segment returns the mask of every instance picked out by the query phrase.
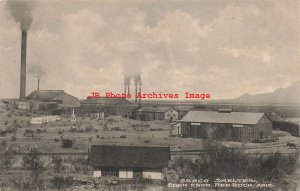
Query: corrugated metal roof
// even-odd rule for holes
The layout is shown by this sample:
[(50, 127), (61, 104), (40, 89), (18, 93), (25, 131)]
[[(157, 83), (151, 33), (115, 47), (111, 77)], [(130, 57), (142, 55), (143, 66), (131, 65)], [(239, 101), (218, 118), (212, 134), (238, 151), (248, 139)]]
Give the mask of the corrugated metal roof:
[(53, 98), (52, 100), (62, 100), (62, 103), (59, 105), (62, 107), (80, 107), (80, 103), (78, 99), (75, 97), (68, 94), (64, 92), (63, 93)]
[(27, 99), (32, 100), (49, 101), (55, 97), (65, 92), (62, 90), (36, 90), (34, 91), (27, 96)]
[(263, 117), (264, 113), (260, 113), (242, 112), (231, 112), (227, 113), (211, 111), (191, 111), (179, 121), (182, 122), (189, 122), (216, 123), (237, 124), (257, 124), (259, 120)]
[(170, 147), (149, 147), (127, 146), (119, 146), (97, 145), (92, 145), (90, 152), (90, 165), (94, 166), (105, 167), (118, 167), (123, 168), (121, 167), (127, 168), (131, 167), (156, 168), (162, 168), (167, 166), (169, 160), (170, 154)]
[(58, 100), (62, 101), (62, 103), (58, 105), (60, 105), (62, 107), (80, 107), (80, 103), (78, 99), (75, 97), (66, 93), (62, 90), (36, 90), (27, 96), (28, 101), (29, 100), (40, 101), (46, 102), (50, 102)]
[(104, 104), (111, 105), (115, 105), (123, 102), (124, 103), (131, 105), (131, 102), (130, 102), (124, 98), (111, 98), (101, 97), (99, 98), (88, 98), (83, 101), (82, 100), (82, 104), (101, 104), (106, 105)]

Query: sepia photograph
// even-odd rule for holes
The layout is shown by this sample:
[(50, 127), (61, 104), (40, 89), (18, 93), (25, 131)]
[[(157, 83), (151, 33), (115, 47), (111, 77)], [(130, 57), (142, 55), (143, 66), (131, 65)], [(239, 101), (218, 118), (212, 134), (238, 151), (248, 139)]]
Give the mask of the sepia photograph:
[(0, 0), (0, 191), (208, 191), (300, 191), (300, 9), (300, 0)]

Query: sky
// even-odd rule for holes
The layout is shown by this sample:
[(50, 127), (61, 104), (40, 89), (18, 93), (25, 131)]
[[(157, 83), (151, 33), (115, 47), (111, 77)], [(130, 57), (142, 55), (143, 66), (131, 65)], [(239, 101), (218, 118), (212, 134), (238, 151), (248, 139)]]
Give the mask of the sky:
[[(166, 93), (210, 93), (212, 99), (234, 98), (246, 93), (254, 94), (271, 92), (278, 88), (287, 86), (300, 79), (300, 0), (294, 0), (143, 0), (92, 0), (88, 1), (47, 0), (32, 2), (32, 25), (28, 31), (27, 52), (27, 82), (26, 93), (28, 94), (37, 88), (37, 76), (33, 71), (42, 71), (40, 89), (64, 90), (68, 93), (79, 98), (84, 98), (94, 91), (98, 91), (101, 95), (109, 91), (120, 93), (124, 90), (124, 74), (141, 74), (143, 93), (161, 92)], [(6, 7), (6, 1), (0, 1), (0, 98), (19, 98), (20, 64), (20, 41), (21, 34), (20, 27), (11, 16)], [(131, 81), (131, 93), (135, 90)]]

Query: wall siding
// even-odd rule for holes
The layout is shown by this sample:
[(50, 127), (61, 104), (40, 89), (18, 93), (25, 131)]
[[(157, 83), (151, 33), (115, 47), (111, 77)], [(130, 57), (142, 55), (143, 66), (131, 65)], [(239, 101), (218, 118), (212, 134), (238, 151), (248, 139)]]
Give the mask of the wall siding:
[[(142, 174), (143, 178), (151, 179), (156, 180), (162, 180), (163, 178), (163, 174), (161, 169), (156, 169), (152, 170), (146, 169), (148, 170), (143, 170)], [(119, 178), (126, 179), (132, 179), (133, 177), (133, 170), (131, 169), (120, 169), (119, 172)], [(93, 170), (93, 177), (97, 178), (102, 176), (101, 170), (97, 168)]]
[(120, 169), (119, 172), (119, 178), (129, 179), (133, 178), (133, 170), (124, 169)]
[(163, 172), (153, 171), (143, 171), (142, 176), (143, 174), (143, 178), (151, 179), (156, 180), (161, 180), (163, 178), (162, 173)]
[(261, 119), (256, 125), (256, 139), (267, 138), (272, 136), (272, 123), (269, 118), (265, 115), (261, 118)]
[(178, 119), (178, 112), (175, 110), (171, 108), (172, 109), (169, 109), (166, 113), (165, 111), (164, 118), (164, 119), (168, 121), (172, 121)]
[(93, 173), (93, 177), (101, 177), (101, 170), (94, 170)]

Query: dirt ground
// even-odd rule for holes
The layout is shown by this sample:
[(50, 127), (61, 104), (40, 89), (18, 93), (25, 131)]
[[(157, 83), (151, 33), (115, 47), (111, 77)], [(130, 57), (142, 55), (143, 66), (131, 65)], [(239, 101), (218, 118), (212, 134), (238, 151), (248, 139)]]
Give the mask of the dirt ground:
[[(201, 150), (203, 143), (202, 139), (183, 138), (177, 137), (178, 131), (177, 127), (168, 122), (162, 121), (149, 121), (145, 122), (131, 119), (114, 117), (106, 119), (99, 120), (94, 117), (87, 116), (83, 117), (77, 117), (78, 124), (75, 126), (76, 130), (71, 130), (74, 126), (72, 125), (70, 116), (62, 116), (60, 121), (39, 125), (33, 125), (29, 123), (32, 116), (22, 116), (22, 112), (14, 110), (9, 110), (1, 103), (0, 110), (0, 130), (8, 130), (17, 127), (16, 135), (16, 140), (12, 141), (13, 134), (9, 133), (5, 136), (0, 138), (2, 142), (5, 142), (19, 152), (27, 152), (30, 148), (37, 147), (40, 151), (47, 152), (87, 152), (91, 145), (96, 144), (123, 145), (156, 146), (170, 146), (171, 150)], [(294, 149), (288, 149), (286, 142), (292, 142), (300, 146), (300, 138), (290, 136), (289, 133), (278, 131), (273, 131), (273, 134), (279, 136), (279, 142), (273, 143), (266, 143), (262, 144), (254, 143), (228, 142), (223, 143), (231, 147), (239, 147), (243, 146), (249, 153), (262, 152), (292, 152)], [(62, 139), (69, 139), (73, 140), (74, 144), (72, 148), (62, 148)], [(33, 137), (30, 133), (24, 134), (27, 130), (34, 131)]]
[[(177, 137), (178, 131), (177, 127), (168, 122), (162, 121), (152, 121), (146, 122), (124, 118), (113, 117), (101, 120), (91, 116), (77, 117), (78, 124), (76, 126), (72, 125), (70, 116), (62, 116), (60, 121), (39, 125), (33, 125), (29, 123), (33, 115), (25, 116), (22, 111), (7, 108), (5, 104), (0, 103), (0, 131), (9, 130), (16, 128), (15, 139), (12, 132), (0, 137), (0, 142), (3, 148), (10, 148), (15, 151), (20, 152), (27, 152), (32, 148), (38, 148), (40, 152), (71, 153), (87, 153), (90, 146), (96, 144), (119, 145), (148, 146), (169, 146), (172, 151), (197, 150), (203, 149), (203, 139), (182, 138)], [(229, 147), (243, 148), (246, 153), (256, 155), (259, 153), (271, 153), (279, 152), (288, 154), (297, 152), (297, 149), (291, 149), (286, 146), (287, 142), (291, 142), (296, 144), (299, 149), (300, 145), (300, 138), (292, 136), (288, 133), (280, 131), (273, 131), (273, 134), (279, 137), (279, 142), (262, 144), (256, 143), (228, 142), (222, 142)], [(73, 144), (72, 148), (62, 148), (62, 139), (69, 139), (73, 140)], [(299, 171), (300, 167), (298, 164), (298, 169), (290, 177), (291, 181), (300, 177)], [(21, 167), (20, 160), (16, 160), (14, 166)], [(0, 175), (3, 182), (6, 174), (2, 172)], [(156, 190), (161, 188), (152, 188), (150, 186), (148, 190)], [(11, 171), (8, 173), (18, 174), (18, 171)], [(72, 163), (72, 160), (66, 160), (65, 163)], [(81, 186), (74, 190), (80, 190)], [(30, 133), (24, 134), (29, 131), (34, 132)]]

